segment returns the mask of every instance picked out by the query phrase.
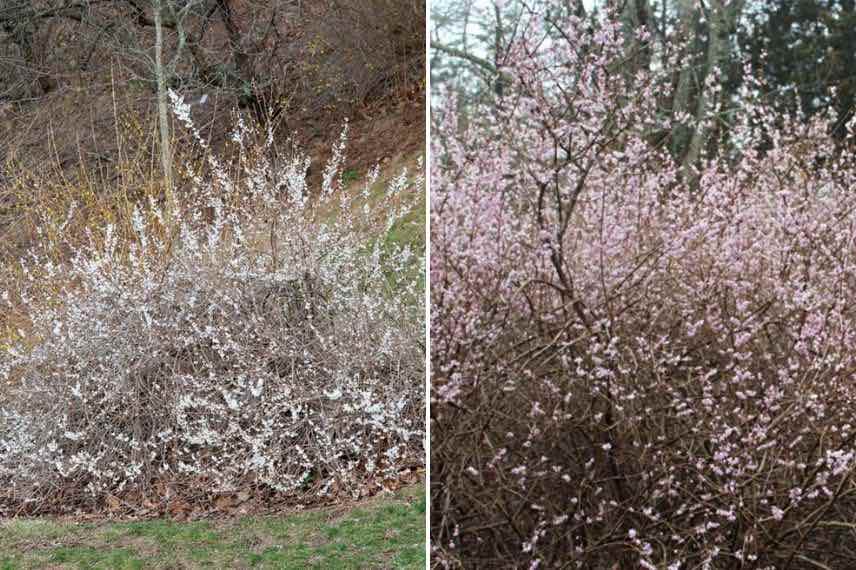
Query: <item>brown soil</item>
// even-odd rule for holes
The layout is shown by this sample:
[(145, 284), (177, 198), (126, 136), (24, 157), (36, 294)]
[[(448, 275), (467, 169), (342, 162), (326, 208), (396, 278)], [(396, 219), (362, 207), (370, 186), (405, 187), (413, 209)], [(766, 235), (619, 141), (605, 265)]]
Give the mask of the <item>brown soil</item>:
[[(357, 111), (349, 119), (350, 133), (345, 170), (353, 170), (362, 175), (377, 164), (384, 165), (424, 151), (426, 110), (424, 91), (407, 98), (381, 101)], [(322, 119), (316, 122), (307, 122), (308, 129), (303, 129), (304, 133), (298, 132), (298, 139), (313, 159), (313, 163), (319, 167), (312, 170), (312, 182), (316, 184), (320, 181), (321, 171), (331, 152), (331, 148), (341, 132), (342, 120)], [(305, 131), (316, 134), (305, 137)]]

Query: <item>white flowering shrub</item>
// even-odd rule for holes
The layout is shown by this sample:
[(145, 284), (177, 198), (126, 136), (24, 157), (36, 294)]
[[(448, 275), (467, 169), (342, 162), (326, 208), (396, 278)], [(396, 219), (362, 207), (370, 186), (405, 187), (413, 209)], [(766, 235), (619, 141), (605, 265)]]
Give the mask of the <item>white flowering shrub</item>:
[[(423, 190), (423, 174), (403, 172), (377, 197), (377, 169), (367, 177), (362, 193), (344, 189), (340, 175), (347, 129), (324, 172), (322, 188), (314, 192), (306, 186), (307, 158), (296, 151), (277, 164), (245, 146), (250, 134), (240, 123), (234, 139), (241, 151), (240, 168), (233, 172), (211, 157), (207, 173), (195, 175), (195, 189), (171, 208), (151, 204), (134, 210), (129, 230), (111, 226), (92, 234), (88, 247), (77, 248), (66, 262), (54, 263), (38, 253), (21, 262), (19, 286), (3, 294), (3, 303), (27, 308), (31, 329), (0, 355), (0, 380), (12, 389), (0, 409), (0, 509), (26, 505), (31, 512), (98, 507), (106, 496), (145, 494), (159, 483), (179, 481), (209, 492), (249, 489), (317, 496), (351, 492), (424, 462), (423, 254), (384, 238), (408, 214)], [(177, 117), (189, 123), (188, 109), (176, 98)]]

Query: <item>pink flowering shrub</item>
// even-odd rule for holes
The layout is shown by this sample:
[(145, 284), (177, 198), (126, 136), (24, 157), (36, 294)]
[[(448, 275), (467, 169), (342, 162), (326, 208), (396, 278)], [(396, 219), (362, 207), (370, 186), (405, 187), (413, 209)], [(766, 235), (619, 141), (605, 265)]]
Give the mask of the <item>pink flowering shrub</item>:
[[(627, 72), (628, 50), (617, 25), (607, 21), (594, 28), (574, 19), (562, 22), (534, 13), (513, 48), (507, 72), (513, 93), (469, 117), (465, 128), (451, 102), (438, 112), (431, 170), (432, 548), (436, 566), (614, 569), (856, 568), (852, 536), (856, 514), (856, 421), (856, 308), (856, 165), (845, 155), (836, 156), (820, 123), (795, 124), (747, 101), (745, 117), (734, 126), (735, 149), (705, 159), (696, 170), (675, 165), (657, 136), (688, 118), (667, 116), (659, 108), (669, 81), (657, 71)], [(761, 124), (772, 149), (757, 153)]]
[[(207, 173), (198, 174), (194, 191), (171, 212), (155, 204), (135, 209), (129, 231), (110, 226), (61, 264), (37, 254), (21, 262), (19, 287), (3, 293), (3, 304), (26, 308), (32, 325), (20, 342), (0, 353), (0, 381), (12, 387), (0, 411), (0, 510), (25, 508), (30, 512), (100, 507), (105, 497), (152, 497), (157, 483), (188, 483), (196, 496), (240, 489), (312, 498), (345, 495), (372, 488), (424, 462), (423, 254), (383, 238), (414, 206), (425, 185), (421, 174), (402, 172), (377, 197), (378, 170), (367, 177), (363, 193), (344, 189), (340, 175), (346, 138), (345, 132), (324, 172), (322, 189), (312, 191), (306, 184), (307, 158), (297, 151), (275, 164), (246, 148), (239, 170), (233, 172), (211, 157)], [(177, 115), (203, 140), (190, 125), (188, 108), (176, 98)], [(234, 139), (242, 149), (249, 134), (240, 124)]]

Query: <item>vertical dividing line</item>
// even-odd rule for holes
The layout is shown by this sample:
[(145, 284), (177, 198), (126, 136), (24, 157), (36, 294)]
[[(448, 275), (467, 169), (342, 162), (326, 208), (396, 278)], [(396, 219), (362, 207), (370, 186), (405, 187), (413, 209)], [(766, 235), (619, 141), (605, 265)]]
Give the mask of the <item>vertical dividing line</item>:
[(426, 201), (425, 216), (425, 260), (425, 365), (426, 374), (425, 385), (425, 451), (426, 455), (425, 482), (426, 563), (426, 570), (430, 569), (431, 542), (430, 538), (431, 520), (431, 431), (430, 427), (431, 375), (430, 297), (431, 285), (431, 275), (430, 271), (431, 249), (430, 215), (431, 209), (431, 150), (430, 127), (431, 107), (430, 95), (431, 91), (430, 76), (430, 0), (426, 0), (425, 6), (425, 162), (424, 160)]

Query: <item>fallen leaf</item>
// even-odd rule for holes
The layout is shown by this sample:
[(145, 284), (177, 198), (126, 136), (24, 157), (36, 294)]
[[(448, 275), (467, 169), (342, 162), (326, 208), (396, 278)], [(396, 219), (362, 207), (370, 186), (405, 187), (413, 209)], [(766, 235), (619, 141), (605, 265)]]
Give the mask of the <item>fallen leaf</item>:
[(218, 496), (214, 501), (214, 505), (217, 510), (222, 511), (227, 511), (231, 510), (235, 505), (235, 498), (230, 495)]
[(116, 511), (121, 509), (122, 503), (120, 499), (112, 494), (108, 494), (105, 501), (109, 510)]

